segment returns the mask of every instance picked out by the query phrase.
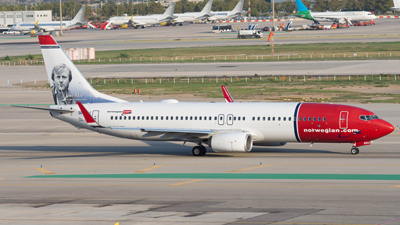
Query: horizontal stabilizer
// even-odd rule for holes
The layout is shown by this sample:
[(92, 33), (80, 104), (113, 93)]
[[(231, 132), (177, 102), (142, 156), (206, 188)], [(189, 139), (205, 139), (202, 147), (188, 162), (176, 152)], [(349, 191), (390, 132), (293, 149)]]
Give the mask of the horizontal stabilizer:
[(71, 113), (75, 111), (71, 109), (54, 108), (44, 107), (38, 107), (26, 105), (27, 106), (23, 105), (12, 105), (10, 106), (17, 107), (26, 108), (40, 110), (50, 111), (59, 112), (64, 112)]

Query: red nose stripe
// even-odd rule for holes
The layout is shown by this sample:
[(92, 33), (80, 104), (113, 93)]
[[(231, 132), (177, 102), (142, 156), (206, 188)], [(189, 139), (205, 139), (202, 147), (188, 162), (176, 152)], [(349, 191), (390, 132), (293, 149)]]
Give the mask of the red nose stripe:
[(42, 35), (38, 36), (38, 37), (40, 45), (57, 45), (57, 44), (53, 38), (52, 36), (48, 35)]

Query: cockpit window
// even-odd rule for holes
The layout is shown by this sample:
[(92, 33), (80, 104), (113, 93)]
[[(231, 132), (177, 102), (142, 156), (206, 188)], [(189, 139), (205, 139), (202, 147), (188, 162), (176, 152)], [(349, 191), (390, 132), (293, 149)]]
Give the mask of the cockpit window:
[(376, 115), (360, 115), (360, 119), (363, 120), (367, 121), (375, 119), (379, 119), (380, 118)]

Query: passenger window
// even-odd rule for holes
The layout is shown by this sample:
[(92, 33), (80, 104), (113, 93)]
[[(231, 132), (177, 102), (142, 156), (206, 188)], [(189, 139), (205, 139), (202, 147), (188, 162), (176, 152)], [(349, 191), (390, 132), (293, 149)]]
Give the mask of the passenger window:
[(144, 118), (146, 117), (142, 116), (142, 120), (146, 119)]
[(263, 117), (263, 121), (265, 121), (265, 117)]
[(281, 117), (278, 117), (278, 121), (282, 120), (281, 119)]
[(199, 116), (199, 120), (202, 120), (202, 116)]
[(113, 120), (113, 116), (111, 116), (111, 120)]
[(236, 117), (234, 117), (234, 121), (236, 121)]
[(190, 120), (194, 119), (192, 118), (194, 117), (190, 116)]
[(137, 120), (140, 120), (140, 116), (139, 117), (138, 115)]
[(326, 121), (326, 119), (327, 118), (323, 117), (323, 121)]
[(155, 119), (158, 120), (158, 116), (156, 116)]
[(217, 120), (217, 116), (215, 116), (214, 120)]
[(316, 121), (316, 117), (313, 117), (313, 121)]
[(180, 117), (176, 116), (176, 120), (179, 120), (179, 118)]
[(300, 116), (298, 121), (302, 121), (302, 118)]
[(286, 121), (286, 117), (283, 117), (283, 121)]
[(166, 116), (165, 119), (168, 120), (168, 116)]
[(128, 117), (124, 116), (124, 120), (126, 120), (126, 118)]
[(275, 117), (272, 117), (272, 120), (275, 121)]
[(318, 121), (321, 121), (321, 119), (322, 118), (318, 117)]
[(257, 120), (260, 121), (260, 117), (258, 117)]
[(135, 120), (135, 116), (134, 117), (133, 115), (132, 120)]
[(131, 118), (131, 116), (129, 116), (128, 119), (129, 121)]
[(151, 120), (153, 120), (153, 116), (151, 116)]
[(268, 117), (268, 121), (272, 120), (271, 119), (271, 117)]
[(305, 117), (304, 116), (303, 121), (307, 121), (307, 118)]
[(161, 115), (160, 120), (163, 120), (163, 116), (162, 117)]
[(242, 120), (245, 121), (245, 117), (242, 117)]
[(121, 115), (119, 119), (122, 120), (122, 116)]
[(253, 122), (255, 119), (255, 117), (252, 117)]
[(204, 120), (207, 120), (207, 116), (204, 116)]
[(220, 118), (221, 122), (223, 119), (222, 115)]
[(291, 121), (291, 117), (288, 117), (288, 120)]
[(242, 120), (241, 119), (241, 117), (238, 117), (238, 121)]
[(311, 117), (308, 117), (308, 121), (311, 121)]
[(181, 120), (183, 120), (183, 116), (181, 116)]
[(194, 119), (197, 120), (197, 116), (195, 116)]
[(186, 116), (185, 119), (188, 120), (188, 116)]

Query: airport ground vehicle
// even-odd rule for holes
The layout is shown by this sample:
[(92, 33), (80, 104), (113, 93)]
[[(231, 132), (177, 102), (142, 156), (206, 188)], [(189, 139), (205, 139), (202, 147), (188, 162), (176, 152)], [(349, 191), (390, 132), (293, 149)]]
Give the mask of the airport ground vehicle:
[(259, 38), (263, 37), (263, 33), (259, 30), (238, 30), (238, 35), (237, 37), (241, 39), (252, 38)]
[(212, 33), (219, 32), (231, 32), (235, 31), (233, 30), (231, 25), (214, 25), (216, 26), (212, 26)]

